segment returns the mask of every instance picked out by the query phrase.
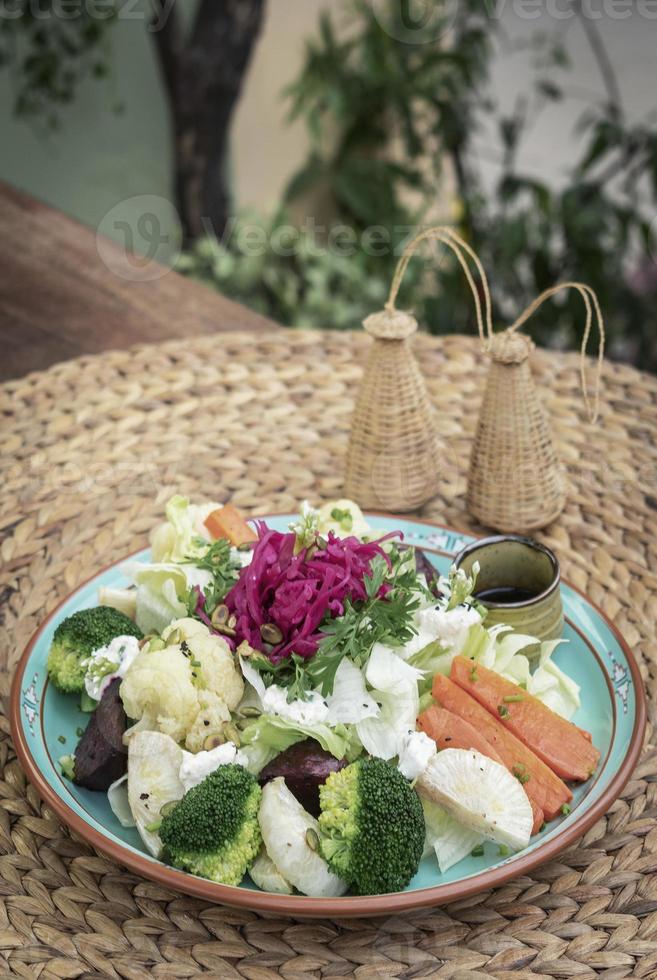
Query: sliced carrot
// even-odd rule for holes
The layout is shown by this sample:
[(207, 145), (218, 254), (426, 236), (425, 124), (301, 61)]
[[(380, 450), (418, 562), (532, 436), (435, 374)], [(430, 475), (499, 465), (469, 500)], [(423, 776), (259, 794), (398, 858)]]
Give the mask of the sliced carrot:
[(553, 711), (522, 688), (493, 671), (479, 665), (474, 669), (471, 661), (458, 655), (452, 662), (451, 679), (474, 698), (539, 757), (562, 779), (584, 782), (593, 774), (599, 761), (600, 753), (577, 727)]
[(556, 776), (541, 760), (471, 696), (448, 678), (438, 674), (434, 678), (432, 691), (434, 699), (443, 707), (470, 723), (497, 752), (505, 766), (521, 780), (524, 788), (535, 810), (541, 810), (549, 821), (560, 814), (563, 805), (572, 800), (572, 793), (563, 781)]
[[(436, 705), (431, 705), (417, 719), (418, 727), (435, 741), (439, 749), (451, 748), (472, 749), (501, 764), (505, 764), (499, 753), (476, 727), (464, 718)], [(530, 799), (534, 816), (533, 833), (538, 833), (545, 820), (542, 808), (534, 801)]]
[(420, 714), (417, 720), (419, 728), (432, 738), (440, 749), (451, 748), (472, 749), (477, 751), (496, 762), (502, 763), (502, 759), (496, 750), (470, 722), (456, 715), (444, 708), (433, 705)]
[(204, 521), (205, 526), (214, 539), (224, 538), (229, 540), (232, 545), (236, 547), (243, 544), (256, 541), (258, 536), (253, 529), (232, 504), (226, 504), (225, 506), (212, 511)]

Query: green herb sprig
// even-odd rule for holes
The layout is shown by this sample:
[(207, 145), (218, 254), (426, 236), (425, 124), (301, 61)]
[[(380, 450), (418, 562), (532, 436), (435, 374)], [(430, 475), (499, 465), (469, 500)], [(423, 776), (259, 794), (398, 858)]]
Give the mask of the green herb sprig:
[[(343, 658), (347, 656), (360, 666), (364, 665), (376, 642), (391, 643), (397, 646), (405, 644), (416, 634), (413, 617), (421, 602), (422, 596), (415, 570), (409, 566), (405, 557), (394, 548), (391, 554), (392, 572), (383, 557), (377, 556), (372, 562), (370, 575), (364, 578), (367, 600), (354, 603), (346, 599), (344, 615), (326, 622), (320, 629), (325, 636), (316, 654), (308, 663), (307, 672), (325, 697), (332, 692), (337, 670)], [(379, 598), (379, 591), (386, 580), (391, 588), (384, 597)]]
[[(216, 606), (220, 604), (237, 580), (241, 566), (231, 553), (230, 543), (225, 539), (218, 539), (208, 546), (207, 550), (199, 557), (185, 559), (187, 564), (192, 564), (202, 570), (209, 572), (211, 576), (210, 582), (203, 590), (205, 598), (205, 612), (210, 616)], [(196, 608), (197, 593), (191, 589), (188, 598), (188, 608), (192, 616)]]

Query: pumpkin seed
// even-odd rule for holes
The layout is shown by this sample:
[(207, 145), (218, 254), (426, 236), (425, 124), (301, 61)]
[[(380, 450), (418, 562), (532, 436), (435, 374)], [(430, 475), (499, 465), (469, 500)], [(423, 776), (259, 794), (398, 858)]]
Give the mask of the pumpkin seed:
[(253, 718), (260, 717), (261, 713), (260, 709), (254, 706), (250, 706), (246, 705), (241, 711), (241, 713), (244, 717)]
[(171, 814), (178, 804), (179, 801), (174, 800), (166, 803), (160, 808), (160, 816), (163, 818)]
[(229, 620), (230, 613), (228, 607), (224, 604), (220, 604), (214, 610), (211, 617), (211, 621), (213, 625), (218, 626), (226, 624)]
[(216, 631), (222, 635), (228, 636), (232, 638), (236, 637), (236, 632), (234, 628), (232, 628), (225, 624), (215, 624), (214, 627)]
[(233, 742), (236, 746), (236, 747), (240, 747), (241, 743), (240, 733), (236, 727), (229, 723), (224, 726), (224, 733), (227, 737), (228, 740)]
[(319, 851), (319, 836), (313, 828), (308, 828), (305, 835), (308, 846), (314, 851)]
[(282, 632), (276, 624), (272, 623), (266, 623), (260, 626), (260, 633), (263, 640), (268, 643), (275, 645), (281, 642), (283, 638)]
[(209, 751), (225, 743), (224, 735), (220, 733), (215, 733), (206, 737), (203, 743), (203, 748), (205, 751)]

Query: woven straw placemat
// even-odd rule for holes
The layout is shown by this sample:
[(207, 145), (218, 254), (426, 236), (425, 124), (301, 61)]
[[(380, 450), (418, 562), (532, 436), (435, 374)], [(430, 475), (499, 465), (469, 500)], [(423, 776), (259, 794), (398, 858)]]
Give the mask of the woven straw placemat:
[[(533, 874), (451, 906), (384, 919), (311, 922), (231, 910), (173, 893), (128, 873), (69, 834), (40, 802), (15, 761), (5, 717), (0, 722), (0, 975), (27, 977), (189, 977), (201, 972), (217, 978), (409, 977), (657, 977), (657, 756), (649, 744), (623, 796), (579, 844)], [(64, 596), (100, 568), (144, 545), (171, 492), (232, 500), (251, 514), (295, 509), (300, 501), (339, 495), (350, 414), (367, 340), (362, 334), (283, 332), (260, 336), (228, 334), (79, 359), (2, 387), (2, 502), (0, 506), (3, 685), (5, 697), (12, 665), (42, 618)], [(534, 363), (538, 385), (553, 420), (559, 451), (568, 468), (569, 502), (561, 519), (540, 537), (558, 551), (566, 577), (589, 594), (620, 627), (641, 664), (654, 720), (657, 650), (657, 380), (620, 365), (605, 365), (603, 416), (596, 429), (585, 423), (579, 387), (578, 356), (537, 352)], [(416, 350), (438, 412), (444, 451), (436, 498), (421, 515), (461, 528), (473, 527), (464, 510), (465, 473), (486, 367), (475, 342), (459, 337), (436, 339), (417, 337)]]

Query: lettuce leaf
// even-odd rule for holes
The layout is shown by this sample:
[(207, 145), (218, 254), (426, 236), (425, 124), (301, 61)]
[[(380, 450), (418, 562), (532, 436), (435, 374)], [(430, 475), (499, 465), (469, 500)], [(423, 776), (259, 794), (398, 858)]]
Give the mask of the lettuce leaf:
[(439, 640), (432, 640), (421, 649), (408, 658), (407, 663), (422, 672), (423, 676), (418, 682), (418, 691), (421, 696), (431, 691), (433, 678), (437, 672), (444, 675), (449, 675), (452, 661), (456, 653), (446, 649)]
[(190, 589), (197, 585), (204, 591), (211, 579), (211, 573), (190, 564), (179, 565), (174, 563), (162, 562), (150, 564), (132, 563), (125, 566), (125, 572), (137, 586), (136, 605), (136, 622), (144, 634), (161, 633), (172, 621), (188, 616), (187, 596)]
[(279, 716), (265, 714), (246, 725), (241, 734), (241, 747), (248, 760), (248, 767), (252, 772), (257, 773), (278, 754), (297, 742), (307, 738), (314, 739), (328, 752), (338, 759), (347, 758), (350, 762), (360, 754), (361, 748), (349, 726), (341, 725), (330, 726), (325, 723), (310, 725), (302, 725)]
[(340, 663), (336, 672), (332, 694), (327, 698), (329, 711), (327, 720), (332, 724), (356, 724), (368, 718), (377, 716), (379, 712), (377, 702), (367, 690), (363, 672), (346, 656)]
[(217, 502), (208, 502), (201, 504), (191, 504), (187, 498), (179, 495), (173, 495), (166, 505), (167, 522), (155, 529), (151, 538), (152, 557), (154, 562), (181, 562), (191, 558), (200, 557), (206, 550), (212, 538), (204, 525), (204, 521), (212, 511), (223, 506)]
[(581, 703), (579, 685), (559, 668), (551, 659), (551, 655), (555, 647), (564, 641), (558, 640), (542, 644), (538, 667), (530, 677), (527, 687), (528, 692), (540, 700), (558, 714), (569, 720), (579, 708)]
[(356, 725), (357, 733), (365, 749), (372, 755), (386, 760), (398, 755), (401, 739), (410, 731), (415, 731), (419, 704), (418, 682), (423, 678), (422, 672), (410, 665), (394, 653), (392, 649), (377, 642), (372, 651), (365, 672), (366, 679), (380, 708), (378, 715), (364, 720)]
[(564, 673), (550, 658), (557, 646), (567, 641), (561, 639), (540, 643), (538, 665), (532, 673), (530, 660), (522, 651), (539, 643), (535, 637), (511, 632), (510, 627), (498, 626), (489, 629), (476, 625), (470, 628), (462, 653), (466, 657), (471, 658), (522, 687), (568, 721), (580, 706), (580, 689), (578, 684)]

